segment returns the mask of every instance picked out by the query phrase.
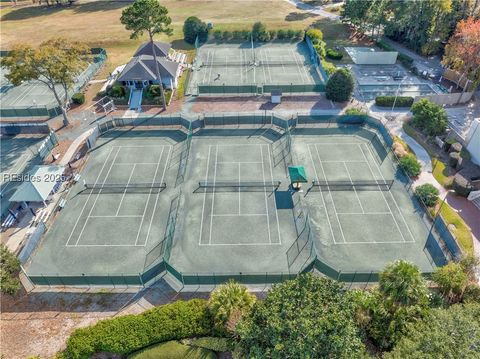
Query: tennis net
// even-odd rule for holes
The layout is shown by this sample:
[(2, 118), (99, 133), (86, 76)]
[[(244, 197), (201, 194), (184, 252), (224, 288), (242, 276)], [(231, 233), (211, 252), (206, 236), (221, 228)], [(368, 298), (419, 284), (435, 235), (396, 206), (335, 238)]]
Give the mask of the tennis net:
[(197, 63), (202, 67), (258, 67), (263, 66), (267, 67), (267, 66), (271, 67), (294, 66), (308, 66), (313, 64), (302, 61), (298, 61), (286, 60), (284, 61), (277, 61), (273, 62), (265, 61), (221, 61), (223, 62), (201, 61)]
[(198, 184), (198, 189), (205, 191), (235, 192), (250, 191), (250, 192), (271, 190), (274, 191), (278, 189), (282, 181), (272, 181), (270, 182), (258, 181), (201, 181)]
[(161, 191), (166, 188), (166, 183), (156, 182), (150, 183), (131, 183), (127, 184), (113, 183), (91, 184), (85, 183), (84, 186), (86, 190), (101, 191), (107, 193), (120, 193), (124, 192), (129, 193), (139, 193), (153, 191)]
[(316, 188), (321, 190), (340, 191), (358, 190), (361, 191), (389, 191), (394, 183), (394, 180), (385, 180), (368, 180), (346, 181), (336, 181), (314, 180), (312, 183), (312, 188)]

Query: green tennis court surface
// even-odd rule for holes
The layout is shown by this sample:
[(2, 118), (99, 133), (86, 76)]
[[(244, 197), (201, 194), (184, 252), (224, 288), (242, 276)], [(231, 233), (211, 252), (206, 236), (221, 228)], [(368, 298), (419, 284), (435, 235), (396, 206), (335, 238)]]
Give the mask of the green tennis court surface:
[(20, 175), (26, 172), (34, 166), (41, 163), (41, 159), (38, 155), (38, 147), (44, 136), (32, 135), (19, 135), (14, 137), (8, 136), (2, 136), (0, 140), (0, 190), (2, 197), (0, 208), (0, 215), (3, 217), (9, 206), (8, 198), (14, 193), (17, 187), (21, 182), (15, 180), (15, 177)]
[[(419, 210), (406, 192), (402, 183), (402, 177), (388, 157), (380, 157), (375, 148), (365, 137), (364, 130), (360, 130), (347, 136), (341, 129), (334, 135), (327, 128), (323, 131), (328, 135), (312, 134), (306, 129), (297, 129), (294, 134), (294, 151), (297, 161), (305, 165), (306, 170), (310, 177), (327, 184), (321, 189), (312, 188), (305, 197), (316, 235), (316, 243), (319, 259), (336, 268), (340, 268), (344, 271), (374, 271), (399, 258), (406, 259), (416, 264), (424, 271), (429, 271), (433, 268), (423, 251), (428, 234), (428, 230), (416, 212)], [(346, 190), (334, 183), (361, 183)], [(389, 182), (395, 180), (389, 191), (384, 184)]]
[[(389, 262), (402, 258), (417, 264), (426, 273), (432, 269), (424, 248), (428, 233), (402, 183), (402, 177), (378, 146), (371, 143), (372, 132), (355, 126), (292, 129), (290, 137), (284, 130), (267, 122), (246, 128), (209, 125), (196, 131), (189, 142), (185, 130), (109, 131), (99, 138), (81, 175), (88, 187), (79, 182), (70, 194), (66, 206), (59, 215), (27, 269), (27, 274), (34, 277), (60, 278), (59, 283), (74, 275), (77, 283), (92, 281), (109, 282), (109, 278), (125, 276), (133, 277), (151, 270), (152, 263), (164, 260), (167, 269), (180, 281), (184, 278), (211, 285), (217, 275), (297, 273), (316, 257), (319, 261), (340, 271), (378, 272)], [(304, 165), (310, 184), (304, 184), (301, 193), (290, 191), (287, 164)], [(311, 227), (306, 242), (313, 238), (316, 253), (304, 254), (305, 228), (307, 221)], [(355, 184), (348, 190), (337, 184), (346, 182)], [(311, 186), (312, 181), (329, 185)], [(185, 163), (185, 148), (189, 158)]]
[(197, 55), (189, 85), (189, 93), (196, 93), (198, 85), (228, 86), (237, 85), (256, 85), (260, 86), (267, 85), (314, 85), (323, 83), (315, 66), (311, 61), (307, 46), (304, 42), (294, 43), (284, 43), (274, 42), (262, 44), (255, 44), (253, 48), (250, 42), (238, 44), (204, 44), (197, 51)]
[(159, 183), (167, 182), (171, 187), (175, 183), (178, 167), (178, 155), (185, 135), (179, 131), (162, 132), (158, 131), (129, 133), (119, 137), (120, 131), (112, 131), (100, 138), (95, 149), (91, 153), (86, 167), (82, 173), (82, 178), (70, 194), (67, 204), (49, 232), (28, 270), (29, 274), (50, 273), (60, 273), (66, 275), (95, 275), (100, 276), (139, 273), (143, 271), (145, 266), (146, 254), (163, 240), (171, 201), (177, 194), (175, 189), (167, 187), (161, 191), (147, 188), (142, 191), (117, 190), (115, 191), (86, 189), (82, 181), (100, 186), (107, 186), (113, 184)]

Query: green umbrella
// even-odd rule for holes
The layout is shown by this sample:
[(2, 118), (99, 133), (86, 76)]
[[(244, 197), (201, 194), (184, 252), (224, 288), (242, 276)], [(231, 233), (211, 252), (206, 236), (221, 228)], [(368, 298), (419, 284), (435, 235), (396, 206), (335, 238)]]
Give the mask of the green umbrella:
[(304, 183), (308, 182), (305, 170), (303, 166), (289, 166), (288, 169), (291, 182), (293, 187), (295, 188), (294, 184)]

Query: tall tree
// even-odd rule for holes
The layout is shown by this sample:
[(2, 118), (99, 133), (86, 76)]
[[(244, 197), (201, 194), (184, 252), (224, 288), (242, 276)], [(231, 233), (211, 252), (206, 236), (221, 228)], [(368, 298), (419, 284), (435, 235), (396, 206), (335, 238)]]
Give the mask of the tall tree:
[(480, 354), (480, 304), (470, 304), (468, 305), (454, 305), (447, 309), (435, 309), (425, 319), (414, 324), (410, 327), (408, 333), (402, 337), (392, 352), (385, 354), (385, 358), (392, 359), (417, 358), (478, 358)]
[[(74, 83), (77, 76), (85, 66), (89, 51), (88, 47), (84, 44), (77, 42), (71, 42), (65, 39), (59, 38), (55, 38), (42, 43), (35, 49), (28, 45), (20, 45), (14, 46), (7, 56), (1, 59), (1, 65), (9, 71), (5, 76), (13, 85), (18, 85), (25, 81), (36, 80), (45, 84), (52, 92), (62, 111), (64, 125), (68, 125), (69, 121), (67, 116), (68, 90)], [(57, 89), (56, 85), (61, 85), (62, 93)]]
[(442, 60), (442, 64), (459, 72), (464, 74), (476, 84), (480, 83), (480, 19), (476, 20), (472, 18), (468, 18), (468, 19), (460, 21), (457, 26), (455, 32), (449, 40), (445, 48), (445, 52)]
[(354, 303), (349, 292), (338, 282), (308, 274), (304, 274), (296, 278), (274, 286), (263, 301), (258, 301), (254, 306), (250, 315), (239, 324), (238, 331), (240, 335), (240, 348), (245, 358), (361, 358), (364, 348), (354, 321)]
[(171, 19), (168, 15), (168, 11), (166, 7), (160, 5), (159, 0), (136, 0), (133, 4), (123, 10), (120, 20), (122, 24), (124, 24), (126, 29), (132, 31), (130, 37), (132, 39), (137, 39), (146, 32), (149, 36), (149, 40), (151, 44), (154, 61), (157, 80), (159, 84), (162, 99), (163, 107), (166, 110), (166, 104), (164, 91), (155, 49), (153, 37), (158, 34), (163, 34), (172, 35), (173, 31), (170, 26), (171, 22)]

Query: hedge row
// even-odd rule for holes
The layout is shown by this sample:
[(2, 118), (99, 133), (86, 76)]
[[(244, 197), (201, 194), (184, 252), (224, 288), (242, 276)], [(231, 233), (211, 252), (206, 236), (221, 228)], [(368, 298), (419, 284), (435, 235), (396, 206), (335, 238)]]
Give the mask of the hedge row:
[(397, 96), (395, 101), (395, 96), (377, 96), (375, 99), (375, 103), (377, 106), (384, 107), (391, 107), (395, 102), (395, 107), (411, 107), (414, 101), (414, 98), (409, 96)]
[(329, 47), (326, 51), (326, 56), (331, 59), (336, 60), (340, 60), (343, 58), (343, 54), (340, 52), (330, 48)]
[[(285, 30), (281, 29), (277, 31), (275, 30), (268, 30), (265, 35), (266, 35), (265, 40), (268, 41), (276, 39), (283, 40), (287, 40), (291, 39), (302, 40), (304, 36), (304, 32), (301, 30), (291, 30), (293, 29)], [(242, 30), (228, 31), (215, 30), (213, 33), (214, 38), (217, 40), (250, 40), (252, 32), (249, 30)]]
[(181, 301), (157, 307), (138, 315), (129, 315), (101, 321), (90, 327), (75, 330), (68, 340), (66, 348), (63, 354), (65, 358), (77, 359), (86, 359), (98, 352), (105, 352), (125, 355), (157, 343), (197, 336), (207, 336), (212, 335), (213, 321), (209, 313), (206, 300), (195, 299), (186, 302)]

